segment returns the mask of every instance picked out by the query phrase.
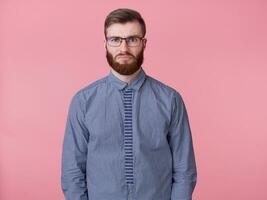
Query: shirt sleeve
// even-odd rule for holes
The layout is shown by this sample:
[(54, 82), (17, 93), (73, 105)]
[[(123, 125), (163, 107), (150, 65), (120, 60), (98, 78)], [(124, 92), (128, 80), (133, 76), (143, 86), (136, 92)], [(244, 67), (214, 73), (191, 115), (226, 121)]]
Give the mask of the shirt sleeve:
[(61, 187), (64, 194), (66, 200), (88, 200), (88, 195), (86, 179), (86, 170), (87, 146), (89, 137), (89, 133), (84, 123), (84, 114), (83, 109), (84, 105), (82, 99), (81, 94), (77, 93), (72, 99), (69, 107), (64, 137), (62, 154), (61, 175)]
[(173, 162), (172, 183), (171, 200), (192, 200), (192, 194), (196, 184), (197, 178), (197, 174), (195, 158), (192, 139), (189, 121), (185, 105), (181, 96), (176, 90), (172, 102), (172, 117), (168, 134), (168, 139), (170, 147), (172, 154)]

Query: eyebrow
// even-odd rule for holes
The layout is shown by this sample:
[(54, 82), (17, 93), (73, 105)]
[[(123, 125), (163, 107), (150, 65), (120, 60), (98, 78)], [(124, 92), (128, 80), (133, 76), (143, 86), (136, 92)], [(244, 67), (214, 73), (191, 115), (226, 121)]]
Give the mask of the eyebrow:
[[(124, 38), (133, 37), (137, 37), (144, 38), (142, 36), (136, 35), (130, 35)], [(115, 36), (107, 36), (107, 38), (116, 37), (123, 38), (125, 37)]]

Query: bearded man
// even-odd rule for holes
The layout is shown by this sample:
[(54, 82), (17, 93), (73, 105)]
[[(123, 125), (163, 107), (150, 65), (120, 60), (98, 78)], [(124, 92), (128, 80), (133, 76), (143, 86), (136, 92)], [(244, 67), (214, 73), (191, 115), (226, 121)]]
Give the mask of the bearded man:
[(123, 8), (112, 11), (106, 18), (104, 27), (106, 56), (110, 69), (109, 74), (103, 78), (99, 79), (76, 92), (72, 99), (69, 109), (65, 131), (62, 155), (62, 169), (61, 182), (64, 195), (67, 200), (191, 200), (196, 183), (197, 175), (194, 150), (187, 112), (182, 98), (178, 91), (146, 74), (142, 66), (144, 58), (144, 51), (146, 47), (147, 39), (145, 38), (146, 28), (144, 20), (137, 11)]

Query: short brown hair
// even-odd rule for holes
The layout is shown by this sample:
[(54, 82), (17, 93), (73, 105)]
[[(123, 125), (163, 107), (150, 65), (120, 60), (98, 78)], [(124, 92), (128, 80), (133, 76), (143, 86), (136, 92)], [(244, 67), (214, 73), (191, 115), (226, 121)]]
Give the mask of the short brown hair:
[(111, 25), (117, 23), (124, 23), (136, 21), (141, 25), (141, 28), (143, 33), (143, 37), (145, 36), (146, 32), (146, 26), (144, 20), (140, 14), (140, 13), (134, 10), (125, 8), (122, 8), (114, 10), (113, 11), (109, 13), (105, 20), (104, 26), (104, 30), (105, 38), (107, 33), (107, 28)]

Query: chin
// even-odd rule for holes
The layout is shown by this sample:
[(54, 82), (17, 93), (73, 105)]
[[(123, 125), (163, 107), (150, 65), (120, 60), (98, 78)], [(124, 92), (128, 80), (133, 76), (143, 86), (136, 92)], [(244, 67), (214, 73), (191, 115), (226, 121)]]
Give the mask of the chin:
[(120, 60), (122, 59), (117, 59), (117, 62), (121, 63), (119, 62), (126, 63), (132, 62), (132, 59), (122, 60), (124, 59)]
[(117, 63), (122, 64), (132, 64), (134, 62), (124, 61), (120, 61)]

